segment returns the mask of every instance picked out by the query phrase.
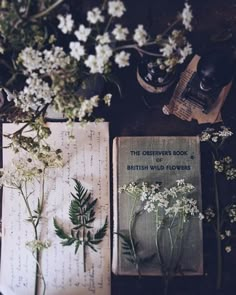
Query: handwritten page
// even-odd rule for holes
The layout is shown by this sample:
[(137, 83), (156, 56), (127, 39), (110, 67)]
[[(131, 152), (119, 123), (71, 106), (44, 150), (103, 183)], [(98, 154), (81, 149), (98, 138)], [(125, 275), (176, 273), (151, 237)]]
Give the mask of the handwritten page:
[[(96, 219), (93, 224), (95, 231), (103, 225), (107, 215), (109, 220), (110, 199), (109, 194), (109, 139), (107, 123), (90, 123), (85, 126), (75, 123), (72, 132), (74, 139), (69, 138), (71, 131), (67, 128), (65, 123), (50, 123), (52, 134), (48, 141), (53, 148), (60, 148), (63, 152), (63, 157), (65, 164), (63, 168), (48, 169), (45, 187), (45, 205), (40, 232), (40, 240), (50, 240), (51, 246), (47, 249), (43, 249), (41, 263), (47, 287), (45, 295), (110, 295), (110, 246), (109, 229), (103, 241), (97, 247), (95, 252), (86, 248), (87, 268), (85, 273), (83, 269), (83, 256), (81, 248), (75, 255), (75, 245), (64, 247), (60, 244), (61, 239), (56, 236), (53, 221), (54, 216), (58, 222), (69, 234), (72, 226), (68, 214), (69, 206), (72, 199), (70, 192), (75, 192), (73, 178), (78, 179), (86, 189), (92, 192), (92, 196), (98, 199), (95, 209)], [(34, 295), (35, 262), (31, 252), (24, 244), (33, 239), (32, 225), (26, 221), (28, 216), (22, 199), (17, 190), (3, 188), (3, 208), (2, 221), (3, 225), (1, 263), (1, 292), (5, 295)], [(6, 167), (15, 156), (11, 149), (3, 149), (3, 166)], [(4, 124), (3, 133), (11, 133), (19, 129), (19, 125), (11, 124)], [(30, 198), (32, 203), (36, 201), (39, 193), (39, 186), (35, 183)], [(41, 284), (38, 295), (43, 294), (42, 287), (42, 281), (39, 277), (39, 284)], [(7, 146), (8, 140), (4, 138), (3, 145)]]

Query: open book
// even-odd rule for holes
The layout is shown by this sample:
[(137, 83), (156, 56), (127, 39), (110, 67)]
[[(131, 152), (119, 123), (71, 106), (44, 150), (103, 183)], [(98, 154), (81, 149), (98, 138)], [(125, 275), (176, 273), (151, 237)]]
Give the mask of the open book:
[[(51, 245), (48, 249), (43, 249), (41, 263), (46, 285), (46, 295), (87, 295), (91, 294), (100, 295), (110, 295), (110, 246), (109, 229), (105, 237), (96, 248), (97, 252), (87, 249), (87, 271), (83, 271), (82, 255), (80, 247), (76, 255), (74, 245), (65, 247), (61, 245), (61, 239), (56, 236), (52, 218), (56, 217), (58, 222), (65, 230), (70, 232), (71, 224), (68, 214), (69, 206), (72, 199), (71, 194), (74, 190), (74, 182), (72, 178), (79, 180), (85, 188), (91, 191), (92, 198), (98, 198), (95, 209), (96, 217), (94, 224), (94, 230), (101, 227), (108, 215), (108, 227), (109, 225), (109, 209), (110, 205), (109, 194), (109, 136), (107, 123), (88, 123), (85, 127), (76, 122), (70, 131), (65, 123), (49, 123), (52, 133), (48, 141), (53, 148), (62, 150), (65, 164), (62, 168), (49, 169), (45, 183), (45, 208), (43, 212), (42, 225), (40, 231), (40, 239), (50, 241)], [(32, 239), (32, 229), (30, 224), (26, 221), (27, 213), (22, 199), (16, 190), (3, 188), (2, 223), (1, 279), (0, 290), (4, 295), (34, 295), (35, 277), (35, 262), (31, 252), (25, 246), (28, 241)], [(15, 155), (11, 149), (3, 149), (3, 167), (7, 167)], [(19, 125), (11, 124), (3, 124), (3, 134), (11, 133), (19, 129)], [(35, 183), (33, 194), (30, 198), (34, 203), (39, 192), (39, 187)], [(42, 280), (38, 278), (39, 282), (38, 295), (42, 295)], [(3, 146), (8, 145), (8, 140), (3, 137)], [(70, 138), (71, 131), (75, 138)]]
[[(113, 272), (118, 275), (137, 275), (137, 269), (132, 262), (135, 257), (131, 254), (136, 243), (140, 260), (147, 260), (140, 267), (141, 275), (162, 275), (161, 264), (158, 260), (155, 240), (156, 232), (155, 215), (151, 214), (147, 214), (137, 206), (136, 213), (137, 213), (135, 221), (130, 219), (130, 212), (133, 212), (134, 197), (124, 192), (120, 192), (119, 188), (132, 182), (140, 183), (145, 182), (156, 183), (160, 183), (162, 187), (169, 188), (176, 184), (176, 180), (185, 180), (186, 183), (191, 183), (195, 188), (191, 195), (197, 202), (199, 208), (201, 211), (201, 189), (200, 152), (199, 137), (119, 137), (114, 139), (113, 146), (113, 155), (114, 217), (113, 255), (112, 268)], [(202, 226), (200, 219), (194, 215), (186, 225), (185, 230), (181, 235), (183, 235), (181, 253), (179, 253), (179, 272), (188, 275), (202, 275), (203, 271)], [(177, 230), (176, 223), (173, 223), (172, 238)], [(135, 240), (131, 246), (130, 237), (131, 230)], [(169, 255), (165, 250), (165, 242), (162, 246), (164, 255)], [(170, 246), (175, 247), (173, 240), (171, 245), (171, 240), (167, 238)], [(126, 242), (119, 234), (126, 236)], [(130, 229), (131, 224), (135, 225)], [(129, 238), (128, 244), (127, 237)]]

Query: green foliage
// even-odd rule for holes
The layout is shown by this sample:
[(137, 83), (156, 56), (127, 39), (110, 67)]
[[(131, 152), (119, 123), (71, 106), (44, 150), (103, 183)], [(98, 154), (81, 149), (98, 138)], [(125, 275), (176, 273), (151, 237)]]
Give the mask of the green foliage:
[[(65, 246), (75, 245), (75, 255), (77, 252), (81, 245), (84, 251), (87, 246), (96, 252), (96, 245), (100, 244), (105, 236), (107, 231), (108, 225), (108, 217), (106, 217), (105, 221), (102, 227), (98, 229), (95, 233), (91, 232), (91, 229), (93, 229), (92, 223), (96, 220), (95, 211), (95, 206), (97, 202), (97, 199), (92, 200), (91, 194), (82, 185), (78, 180), (74, 179), (75, 183), (75, 187), (76, 194), (70, 193), (73, 198), (70, 204), (69, 211), (69, 218), (73, 226), (71, 229), (71, 233), (67, 234), (64, 230), (58, 223), (54, 217), (54, 222), (55, 232), (57, 236), (63, 240), (61, 243), (64, 247)], [(84, 263), (85, 266), (85, 260)]]

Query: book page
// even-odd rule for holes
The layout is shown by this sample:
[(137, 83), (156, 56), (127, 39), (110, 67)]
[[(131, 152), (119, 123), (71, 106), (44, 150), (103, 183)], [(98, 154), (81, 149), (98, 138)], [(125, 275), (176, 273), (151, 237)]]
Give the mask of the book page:
[[(109, 136), (107, 123), (89, 123), (85, 126), (75, 123), (72, 130), (75, 139), (70, 138), (71, 131), (67, 128), (65, 123), (49, 123), (52, 133), (48, 141), (54, 149), (60, 148), (63, 152), (64, 167), (48, 169), (45, 185), (45, 204), (40, 232), (40, 239), (51, 241), (51, 246), (47, 249), (43, 249), (41, 263), (46, 283), (46, 295), (53, 295), (110, 295), (110, 268), (109, 209)], [(31, 252), (25, 246), (26, 242), (33, 240), (33, 234), (32, 225), (26, 221), (28, 216), (22, 199), (17, 190), (3, 188), (3, 210), (2, 219), (3, 227), (1, 261), (1, 292), (5, 295), (34, 295), (35, 262)], [(86, 273), (83, 269), (83, 255), (81, 247), (75, 255), (75, 245), (64, 247), (59, 243), (63, 240), (56, 236), (53, 221), (54, 216), (62, 228), (70, 234), (70, 230), (73, 226), (69, 219), (69, 206), (72, 199), (71, 192), (75, 193), (73, 178), (79, 180), (83, 186), (92, 193), (92, 198), (98, 199), (95, 209), (96, 219), (93, 225), (95, 231), (103, 225), (108, 215), (108, 229), (105, 237), (101, 243), (96, 246), (97, 252), (86, 248)], [(3, 149), (3, 166), (7, 167), (14, 155), (11, 149)], [(3, 124), (3, 134), (11, 133), (19, 129), (19, 125), (11, 124)], [(31, 189), (33, 193), (30, 197), (33, 206), (39, 191), (39, 187), (36, 182)], [(38, 295), (43, 294), (42, 281), (39, 277), (40, 286)], [(3, 146), (7, 145), (7, 139), (3, 138)]]

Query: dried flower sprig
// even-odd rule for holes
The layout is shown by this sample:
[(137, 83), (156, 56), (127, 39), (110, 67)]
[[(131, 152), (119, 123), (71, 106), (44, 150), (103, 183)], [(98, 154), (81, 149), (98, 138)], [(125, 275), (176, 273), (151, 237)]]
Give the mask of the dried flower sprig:
[(108, 217), (106, 217), (105, 221), (103, 226), (94, 233), (90, 232), (93, 227), (92, 223), (96, 220), (95, 211), (95, 206), (98, 200), (96, 199), (91, 200), (91, 195), (82, 185), (78, 180), (74, 179), (75, 183), (75, 187), (76, 195), (72, 193), (71, 194), (73, 198), (70, 205), (69, 212), (69, 218), (74, 226), (71, 230), (71, 234), (67, 234), (54, 217), (54, 224), (56, 235), (63, 240), (61, 243), (64, 246), (69, 246), (75, 243), (75, 255), (80, 247), (82, 247), (83, 253), (83, 262), (84, 272), (86, 272), (86, 248), (88, 247), (96, 252), (96, 246), (102, 242), (106, 234), (108, 226)]
[[(216, 234), (217, 250), (217, 275), (216, 288), (221, 289), (222, 277), (222, 228), (225, 224), (225, 211), (228, 206), (221, 208), (219, 190), (218, 175), (219, 173), (225, 176), (226, 180), (231, 181), (236, 178), (236, 169), (232, 165), (232, 161), (231, 157), (223, 154), (223, 148), (225, 141), (233, 135), (233, 132), (228, 128), (221, 125), (219, 129), (212, 128), (208, 128), (201, 133), (200, 138), (201, 141), (210, 144), (211, 150), (212, 160), (212, 164), (214, 172), (214, 177), (215, 203), (215, 211), (207, 209), (208, 214), (206, 220), (214, 224)], [(231, 251), (231, 248), (227, 248), (226, 252)]]
[[(35, 283), (34, 294), (37, 295), (38, 293), (38, 278), (41, 277), (43, 284), (43, 295), (47, 294), (46, 293), (46, 283), (42, 271), (40, 264), (40, 255), (42, 250), (47, 248), (50, 246), (50, 242), (40, 240), (39, 228), (41, 220), (43, 215), (45, 204), (45, 181), (46, 169), (49, 167), (58, 167), (58, 160), (55, 158), (50, 160), (50, 166), (44, 161), (40, 161), (36, 158), (32, 158), (27, 152), (22, 157), (18, 157), (13, 159), (11, 164), (7, 167), (1, 170), (0, 185), (7, 188), (17, 190), (22, 198), (24, 202), (28, 215), (26, 220), (32, 225), (34, 233), (34, 240), (27, 242), (26, 245), (31, 251), (35, 261), (36, 265)], [(40, 195), (37, 199), (37, 204), (36, 208), (32, 208), (31, 199), (34, 190), (29, 190), (31, 183), (35, 183), (39, 182), (40, 188)]]

